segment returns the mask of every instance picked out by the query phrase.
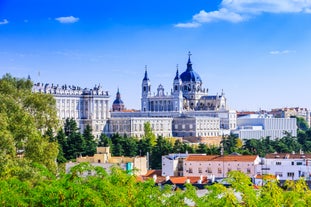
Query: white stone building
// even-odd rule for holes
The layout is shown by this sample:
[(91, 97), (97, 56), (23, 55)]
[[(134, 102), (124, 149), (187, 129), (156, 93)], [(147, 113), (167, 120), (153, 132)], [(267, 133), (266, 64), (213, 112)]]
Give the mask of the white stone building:
[(109, 108), (109, 99), (110, 97), (107, 91), (105, 91), (99, 86), (95, 86), (94, 88), (90, 89), (85, 88), (85, 89), (75, 86), (69, 86), (65, 85), (61, 86), (51, 84), (42, 84), (38, 83), (34, 85), (32, 91), (38, 93), (44, 93), (53, 95), (56, 101), (57, 114), (59, 119), (63, 121), (68, 118), (73, 118), (78, 124), (79, 128), (83, 131), (87, 124), (92, 127), (95, 137), (99, 137), (103, 130), (110, 115)]
[(154, 134), (157, 136), (170, 137), (172, 137), (172, 120), (174, 119), (167, 117), (155, 117), (151, 118), (145, 117), (113, 117), (111, 118), (110, 118), (108, 123), (109, 123), (105, 129), (105, 135), (106, 133), (109, 137), (110, 136), (117, 133), (121, 135), (126, 135), (132, 137), (142, 137), (144, 134), (144, 125), (148, 122), (149, 122)]

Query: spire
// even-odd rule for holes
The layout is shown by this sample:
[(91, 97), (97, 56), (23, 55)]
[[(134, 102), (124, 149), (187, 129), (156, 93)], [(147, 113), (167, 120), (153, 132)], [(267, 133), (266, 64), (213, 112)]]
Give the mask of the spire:
[(192, 65), (190, 57), (192, 55), (190, 51), (188, 53), (188, 58), (187, 67), (187, 71), (192, 71), (193, 69), (192, 70)]
[(145, 80), (149, 80), (147, 72), (147, 65), (145, 65), (145, 73), (143, 81), (144, 80), (145, 82)]
[(119, 90), (119, 88), (118, 86), (116, 97), (116, 99), (120, 99), (121, 98)]
[(176, 71), (176, 75), (174, 79), (175, 80), (179, 80), (179, 74), (178, 67), (178, 63), (176, 67), (177, 68)]

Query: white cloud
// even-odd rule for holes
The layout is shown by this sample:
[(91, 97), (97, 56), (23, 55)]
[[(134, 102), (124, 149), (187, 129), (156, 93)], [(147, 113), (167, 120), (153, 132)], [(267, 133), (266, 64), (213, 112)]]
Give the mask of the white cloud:
[(230, 11), (225, 8), (223, 8), (217, 11), (207, 12), (206, 12), (203, 10), (202, 10), (197, 14), (193, 16), (193, 20), (201, 23), (205, 23), (220, 20), (229, 21), (234, 23), (243, 21), (245, 19), (240, 14), (233, 12)]
[(182, 28), (196, 28), (200, 26), (201, 26), (201, 24), (197, 22), (191, 22), (187, 23), (179, 23), (174, 25), (175, 27)]
[(72, 16), (69, 16), (65, 17), (59, 17), (54, 19), (58, 21), (61, 23), (67, 24), (72, 23), (78, 22), (79, 20), (79, 18)]
[(8, 24), (10, 22), (6, 19), (2, 19), (4, 20), (0, 21), (0, 25)]
[(241, 13), (261, 13), (265, 12), (270, 13), (295, 13), (304, 12), (309, 9), (311, 8), (311, 0), (223, 0), (221, 4), (221, 8), (226, 8), (233, 11)]
[(185, 27), (183, 28), (197, 27), (204, 23), (208, 23), (216, 21), (225, 21), (234, 23), (238, 23), (244, 21), (253, 16), (263, 13), (311, 13), (311, 0), (222, 0), (219, 10), (207, 12), (203, 10), (193, 16), (191, 23), (179, 23), (174, 26), (177, 27)]
[(296, 53), (296, 51), (294, 50), (272, 50), (274, 51), (270, 51), (269, 54), (274, 55), (280, 55), (292, 53)]

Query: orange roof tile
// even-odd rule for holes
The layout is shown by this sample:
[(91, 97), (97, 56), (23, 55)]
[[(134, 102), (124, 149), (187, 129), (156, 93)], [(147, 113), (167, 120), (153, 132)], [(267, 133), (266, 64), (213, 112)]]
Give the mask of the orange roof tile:
[(186, 161), (209, 161), (214, 159), (218, 157), (220, 155), (189, 155), (186, 159)]
[(217, 155), (189, 155), (186, 159), (186, 161), (227, 161), (225, 162), (232, 161), (247, 162), (251, 162), (255, 161), (255, 159), (259, 156), (255, 155), (227, 155), (223, 156)]
[(214, 161), (223, 161), (227, 162), (231, 161), (244, 162), (251, 162), (255, 161), (255, 159), (259, 156), (255, 155), (229, 155), (227, 156), (221, 156), (217, 157)]

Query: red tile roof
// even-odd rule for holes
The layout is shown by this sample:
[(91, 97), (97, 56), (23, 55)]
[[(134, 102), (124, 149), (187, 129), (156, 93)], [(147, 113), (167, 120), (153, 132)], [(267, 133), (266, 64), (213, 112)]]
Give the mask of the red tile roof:
[(189, 155), (186, 159), (186, 161), (209, 161), (214, 159), (218, 157), (220, 155)]
[(251, 162), (255, 161), (255, 159), (259, 156), (255, 155), (227, 155), (223, 156), (217, 155), (189, 155), (186, 159), (186, 161), (226, 161), (226, 162), (230, 161), (247, 162)]

